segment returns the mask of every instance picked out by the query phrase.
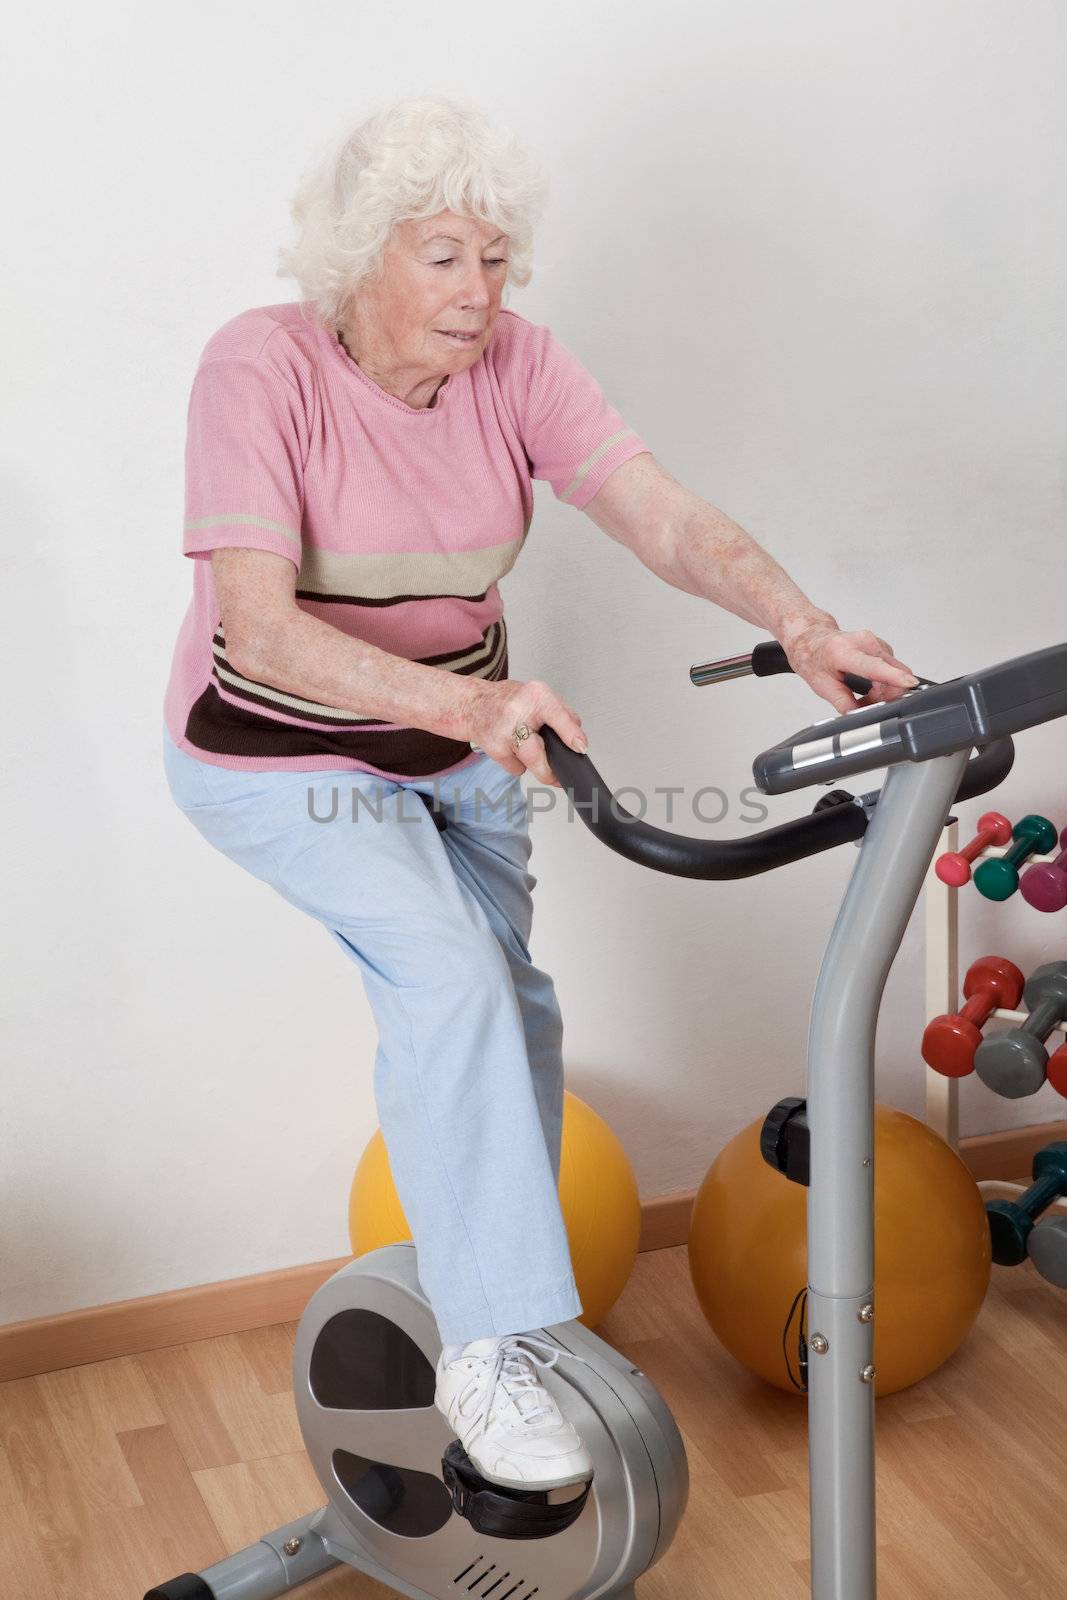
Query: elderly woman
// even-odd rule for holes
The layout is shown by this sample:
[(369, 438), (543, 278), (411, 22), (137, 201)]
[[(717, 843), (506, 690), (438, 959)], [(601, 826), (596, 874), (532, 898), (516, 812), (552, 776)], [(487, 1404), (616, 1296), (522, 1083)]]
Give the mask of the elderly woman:
[[(532, 877), (523, 774), (555, 785), (538, 730), (549, 725), (576, 750), (587, 748), (580, 717), (547, 682), (510, 678), (499, 581), (515, 564), (532, 520), (532, 477), (544, 480), (668, 584), (710, 600), (778, 637), (795, 671), (840, 713), (858, 704), (841, 679), (846, 670), (874, 681), (869, 700), (898, 698), (917, 679), (872, 632), (844, 633), (739, 526), (667, 475), (577, 359), (547, 330), (502, 305), (507, 284), (529, 282), (532, 232), (544, 186), (515, 141), (469, 105), (428, 97), (395, 105), (364, 121), (302, 185), (293, 204), (297, 240), (281, 259), (302, 300), (243, 311), (209, 338), (194, 379), (188, 416), (184, 553), (195, 560), (192, 601), (178, 637), (165, 707), (165, 766), (174, 800), (211, 844), (321, 923), (360, 970), (379, 1033), (373, 1080), (381, 1126), (442, 1342), (435, 1398), (478, 1470), (493, 1483), (546, 1489), (591, 1477), (590, 1455), (537, 1376), (553, 1352), (530, 1331), (581, 1315), (557, 1193), (563, 1101), (562, 1023), (551, 979), (529, 957)], [(448, 824), (424, 804), (436, 788)], [(336, 802), (342, 777), (353, 801)]]

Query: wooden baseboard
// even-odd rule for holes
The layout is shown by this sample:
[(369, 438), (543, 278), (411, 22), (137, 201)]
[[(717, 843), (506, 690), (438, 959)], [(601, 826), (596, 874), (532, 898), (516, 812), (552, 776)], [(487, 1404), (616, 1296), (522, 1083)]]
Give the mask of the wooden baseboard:
[(977, 1182), (994, 1179), (1015, 1179), (1029, 1183), (1033, 1157), (1041, 1149), (1051, 1143), (1067, 1140), (1067, 1121), (1058, 1121), (960, 1140), (959, 1152)]
[[(0, 1327), (0, 1382), (298, 1319), (316, 1288), (351, 1258), (342, 1258), (83, 1309)], [(976, 1179), (1026, 1179), (1034, 1153), (1051, 1141), (1067, 1139), (1067, 1120), (961, 1140), (960, 1154)], [(673, 1247), (686, 1243), (695, 1191), (656, 1198), (642, 1206), (641, 1251)]]

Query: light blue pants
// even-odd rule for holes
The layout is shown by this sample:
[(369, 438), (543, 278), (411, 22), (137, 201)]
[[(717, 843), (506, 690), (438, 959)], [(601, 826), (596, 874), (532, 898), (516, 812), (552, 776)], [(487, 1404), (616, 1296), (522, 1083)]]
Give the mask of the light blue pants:
[[(558, 1194), (563, 1101), (562, 1022), (551, 978), (532, 963), (528, 947), (532, 915), (528, 805), (522, 782), (486, 755), (456, 773), (401, 783), (350, 770), (241, 772), (202, 762), (179, 751), (164, 727), (164, 765), (173, 800), (210, 844), (320, 922), (359, 969), (379, 1033), (372, 1086), (397, 1191), (416, 1244), (419, 1277), (445, 1344), (534, 1329), (581, 1315)], [(441, 833), (418, 793), (434, 794), (435, 787), (448, 824)]]

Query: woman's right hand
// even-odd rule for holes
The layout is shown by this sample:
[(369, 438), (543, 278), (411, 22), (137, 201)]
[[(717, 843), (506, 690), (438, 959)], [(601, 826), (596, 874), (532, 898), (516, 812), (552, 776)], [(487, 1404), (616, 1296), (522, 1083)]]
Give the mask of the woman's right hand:
[[(588, 742), (582, 729), (580, 716), (562, 701), (547, 684), (537, 680), (527, 682), (505, 679), (495, 682), (475, 681), (470, 684), (471, 697), (467, 704), (462, 737), (496, 761), (508, 772), (517, 775), (528, 769), (543, 784), (560, 787), (559, 781), (549, 766), (543, 741), (537, 731), (547, 723), (570, 747), (585, 754)], [(530, 729), (529, 736), (516, 743), (513, 730), (523, 723)]]

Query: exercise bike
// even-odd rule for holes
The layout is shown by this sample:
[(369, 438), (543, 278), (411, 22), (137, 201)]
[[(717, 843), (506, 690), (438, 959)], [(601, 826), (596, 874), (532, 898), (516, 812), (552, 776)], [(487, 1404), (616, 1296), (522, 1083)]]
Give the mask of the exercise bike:
[[(883, 789), (861, 796), (834, 788), (805, 816), (744, 838), (723, 841), (683, 837), (636, 820), (615, 800), (592, 763), (543, 729), (549, 764), (590, 829), (604, 844), (643, 866), (683, 877), (722, 880), (753, 876), (852, 841), (860, 850), (825, 954), (814, 998), (808, 1041), (808, 1304), (805, 1360), (808, 1394), (813, 1600), (875, 1600), (873, 1161), (874, 1039), (881, 994), (951, 806), (997, 787), (1013, 766), (1012, 734), (1067, 714), (1067, 643), (811, 725), (758, 756), (752, 769), (759, 791), (772, 796), (887, 767)], [(413, 1244), (381, 1248), (344, 1266), (314, 1293), (300, 1321), (294, 1347), (294, 1392), (300, 1427), (328, 1503), (198, 1574), (187, 1573), (151, 1589), (144, 1600), (268, 1600), (344, 1563), (413, 1600), (440, 1600), (460, 1593), (484, 1600), (637, 1600), (633, 1582), (665, 1554), (678, 1528), (689, 1494), (687, 1461), (678, 1428), (660, 1395), (642, 1372), (576, 1320), (538, 1331), (561, 1350), (583, 1358), (544, 1369), (541, 1379), (584, 1440), (595, 1462), (592, 1482), (550, 1491), (510, 1491), (480, 1478), (433, 1402), (440, 1336), (418, 1278)], [(747, 655), (690, 669), (697, 686), (791, 670), (781, 646), (769, 641)], [(765, 1141), (764, 1158), (776, 1162), (774, 1141)]]

